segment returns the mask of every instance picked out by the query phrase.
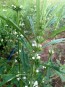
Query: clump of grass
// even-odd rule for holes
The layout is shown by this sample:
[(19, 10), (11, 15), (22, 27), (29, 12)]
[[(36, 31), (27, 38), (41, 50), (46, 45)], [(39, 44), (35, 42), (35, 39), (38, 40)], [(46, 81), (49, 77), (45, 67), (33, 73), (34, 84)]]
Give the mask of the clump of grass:
[[(48, 56), (49, 57), (47, 62), (45, 62), (41, 61), (41, 59), (40, 55), (43, 50), (48, 46), (52, 45), (53, 46), (54, 44), (58, 44), (65, 41), (65, 38), (55, 39), (59, 33), (65, 31), (65, 27), (64, 24), (60, 25), (61, 21), (64, 22), (62, 19), (64, 19), (64, 5), (63, 3), (59, 5), (60, 4), (53, 4), (55, 5), (49, 4), (48, 4), (47, 0), (37, 0), (32, 2), (29, 0), (23, 1), (25, 0), (20, 0), (16, 1), (16, 0), (14, 2), (12, 1), (10, 5), (10, 1), (5, 1), (7, 2), (6, 6), (1, 8), (0, 22), (1, 28), (0, 26), (1, 32), (1, 41), (2, 39), (5, 40), (0, 42), (0, 46), (4, 46), (6, 47), (3, 47), (5, 50), (2, 50), (5, 52), (2, 52), (4, 55), (6, 50), (8, 50), (6, 53), (9, 54), (9, 51), (14, 48), (17, 49), (15, 54), (12, 58), (12, 59), (8, 61), (6, 56), (6, 60), (5, 58), (4, 60), (5, 56), (2, 56), (0, 61), (1, 67), (0, 66), (1, 71), (0, 72), (1, 75), (0, 80), (1, 78), (0, 86), (4, 86), (3, 85), (7, 86), (11, 86), (15, 85), (18, 87), (34, 87), (37, 85), (40, 87), (44, 86), (45, 87), (52, 87), (51, 82), (52, 84), (52, 77), (56, 75), (61, 76), (59, 77), (63, 80), (61, 81), (65, 81), (64, 79), (65, 79), (63, 75), (65, 74), (64, 70), (64, 65), (60, 64), (60, 62), (59, 61), (55, 62), (57, 63), (53, 62), (52, 57), (53, 54), (51, 49), (50, 49), (51, 51), (49, 51)], [(41, 44), (45, 42), (50, 39), (53, 40), (47, 43), (43, 46)], [(2, 10), (6, 8), (7, 11), (2, 12), (4, 11)], [(2, 34), (6, 35), (2, 37)], [(6, 41), (6, 46), (4, 44)]]

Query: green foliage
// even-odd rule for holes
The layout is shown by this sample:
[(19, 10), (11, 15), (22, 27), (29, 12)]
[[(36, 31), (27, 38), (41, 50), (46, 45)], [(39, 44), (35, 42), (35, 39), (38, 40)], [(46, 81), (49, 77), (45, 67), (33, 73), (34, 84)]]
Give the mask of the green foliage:
[[(64, 9), (64, 3), (60, 4), (52, 5), (53, 4), (48, 4), (47, 0), (38, 0), (34, 1), (34, 0), (32, 2), (29, 0), (23, 1), (25, 0), (16, 0), (8, 1), (6, 0), (7, 3), (4, 4), (4, 1), (3, 3), (5, 7), (2, 7), (1, 5), (0, 18), (0, 40), (1, 38), (0, 45), (0, 87), (4, 86), (9, 87), (11, 86), (12, 87), (15, 85), (17, 87), (36, 87), (37, 84), (40, 87), (52, 87), (52, 77), (55, 75), (61, 76), (60, 77), (63, 82), (65, 81), (65, 76), (64, 78), (65, 73), (65, 69), (64, 67), (65, 65), (62, 65), (59, 61), (57, 62), (53, 62), (52, 57), (52, 52), (49, 52), (49, 57), (47, 62), (43, 62), (40, 58), (40, 55), (43, 50), (47, 47), (53, 46), (55, 44), (64, 43), (65, 39), (65, 38), (55, 39), (60, 32), (61, 34), (64, 30), (65, 32), (64, 19), (65, 15), (64, 14), (65, 10)], [(13, 55), (11, 60), (8, 61), (7, 58), (12, 48), (16, 47), (17, 44), (17, 52)], [(40, 45), (49, 39), (47, 38), (54, 38), (49, 42), (44, 45), (45, 46)], [(49, 34), (48, 36), (46, 35)], [(4, 8), (4, 12), (3, 10)], [(62, 25), (61, 23), (62, 21)]]

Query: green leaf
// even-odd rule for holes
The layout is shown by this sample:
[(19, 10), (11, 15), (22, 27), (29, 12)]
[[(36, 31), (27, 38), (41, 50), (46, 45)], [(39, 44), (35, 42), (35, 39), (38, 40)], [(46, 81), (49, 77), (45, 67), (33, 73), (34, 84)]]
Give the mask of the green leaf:
[(43, 48), (44, 48), (51, 45), (57, 44), (63, 42), (65, 42), (65, 38), (59, 38), (61, 39), (52, 40), (44, 45)]
[(6, 83), (14, 79), (15, 77), (15, 75), (11, 74), (3, 74), (5, 75), (1, 75), (1, 77), (3, 80), (4, 81), (0, 82), (0, 87)]
[(32, 31), (35, 36), (34, 24), (34, 23), (31, 16), (30, 15), (29, 19)]
[(30, 69), (29, 58), (27, 52), (25, 52), (24, 47), (23, 45), (22, 47), (20, 57), (22, 65), (22, 68), (25, 73), (26, 71), (27, 73), (28, 69)]
[(65, 31), (65, 26), (64, 26), (59, 29), (53, 31), (50, 36), (52, 38), (64, 31)]
[(56, 73), (58, 74), (62, 81), (63, 82), (65, 82), (65, 74), (63, 74), (59, 72)]
[(36, 34), (39, 29), (40, 23), (40, 0), (36, 0)]
[(13, 80), (14, 79), (22, 75), (23, 74), (16, 74), (18, 75), (12, 74), (4, 74), (0, 76), (2, 77), (1, 78), (4, 80), (1, 82), (0, 83), (0, 87), (1, 87), (6, 83)]

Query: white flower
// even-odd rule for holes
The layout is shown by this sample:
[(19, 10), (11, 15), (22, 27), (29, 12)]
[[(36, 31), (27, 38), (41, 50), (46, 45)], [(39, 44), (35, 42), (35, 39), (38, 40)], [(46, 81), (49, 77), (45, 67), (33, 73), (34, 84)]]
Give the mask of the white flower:
[(14, 34), (16, 35), (17, 33), (15, 30)]
[(37, 68), (36, 72), (38, 73), (39, 71)]
[(16, 6), (12, 4), (12, 7), (16, 8)]
[(37, 56), (37, 59), (40, 59), (40, 56)]
[(13, 7), (16, 8), (16, 6)]
[(40, 59), (40, 58), (39, 54), (36, 54), (36, 59)]
[(36, 57), (32, 57), (33, 61), (35, 58)]
[(47, 68), (44, 66), (43, 66), (42, 65), (43, 69)]
[(54, 50), (49, 50), (49, 54), (50, 53), (54, 54)]
[(30, 80), (29, 83), (30, 85)]
[(3, 39), (1, 39), (1, 42), (3, 42)]
[(42, 83), (44, 83), (44, 77), (42, 80)]
[(54, 54), (54, 50), (52, 50), (52, 54)]
[(38, 87), (38, 81), (35, 81), (33, 85), (33, 87)]
[(21, 78), (17, 78), (18, 82), (20, 79)]
[(21, 50), (18, 51), (21, 52)]
[(15, 58), (15, 63), (17, 63), (17, 60)]
[(37, 46), (37, 45), (36, 41), (34, 41), (32, 42), (32, 46), (38, 47)]
[(24, 75), (23, 79), (25, 80), (26, 78)]
[(23, 26), (22, 27), (26, 24), (20, 22), (19, 25), (19, 26)]
[(19, 36), (24, 37), (22, 34)]
[(20, 6), (21, 10), (23, 7), (21, 4)]
[(29, 86), (24, 86), (27, 87)]

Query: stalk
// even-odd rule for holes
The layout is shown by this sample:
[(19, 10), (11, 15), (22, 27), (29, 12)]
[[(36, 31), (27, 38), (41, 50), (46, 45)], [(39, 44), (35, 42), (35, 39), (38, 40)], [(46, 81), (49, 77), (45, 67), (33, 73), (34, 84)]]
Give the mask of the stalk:
[[(17, 24), (19, 27), (19, 11), (17, 9), (16, 13), (17, 11)], [(18, 41), (18, 57), (20, 60), (19, 48), (20, 50), (19, 43), (19, 38)], [(19, 74), (20, 72), (20, 61), (19, 63)], [(19, 80), (19, 87), (21, 87), (20, 82)], [(19, 37), (19, 31), (18, 33), (18, 39)], [(17, 4), (18, 4), (18, 0), (17, 0)]]

